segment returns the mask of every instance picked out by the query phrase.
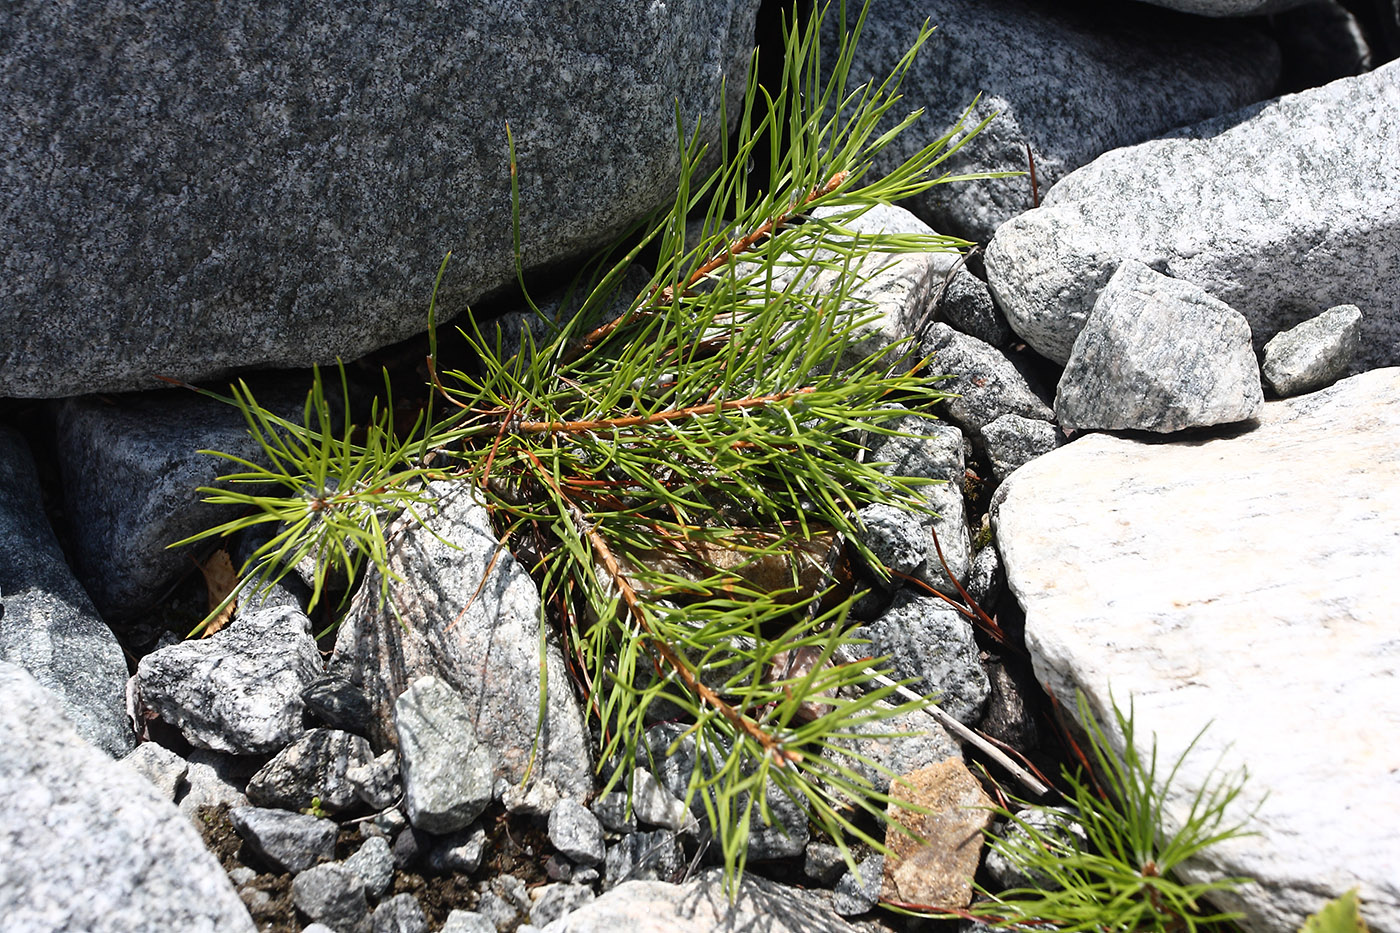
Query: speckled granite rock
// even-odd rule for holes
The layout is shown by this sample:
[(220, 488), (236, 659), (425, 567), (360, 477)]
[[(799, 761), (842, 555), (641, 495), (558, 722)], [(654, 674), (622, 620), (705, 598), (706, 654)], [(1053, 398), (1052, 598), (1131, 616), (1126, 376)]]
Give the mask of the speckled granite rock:
[(1361, 345), (1351, 372), (1400, 363), (1400, 144), (1400, 61), (1372, 72), (1281, 98), (1138, 145), (1110, 152), (1058, 182), (1038, 209), (1025, 212), (999, 228), (985, 255), (989, 285), (1016, 332), (1042, 355), (1064, 364), (1095, 298), (1124, 259), (1134, 259), (1158, 271), (1195, 284), (1246, 317), (1256, 350), (1275, 334), (1340, 303), (1349, 301), (1365, 309)]
[(1008, 479), (994, 519), (1010, 587), (1026, 611), (1025, 636), (1037, 677), (1063, 702), (1082, 689), (1100, 723), (1112, 723), (1109, 689), (1122, 705), (1132, 696), (1141, 754), (1155, 732), (1160, 761), (1174, 761), (1204, 726), (1210, 726), (1180, 771), (1167, 809), (1172, 821), (1217, 767), (1228, 773), (1246, 763), (1250, 772), (1235, 818), (1260, 807), (1249, 828), (1258, 832), (1207, 850), (1201, 872), (1258, 879), (1220, 905), (1245, 910), (1249, 930), (1291, 933), (1327, 899), (1359, 884), (1367, 922), (1375, 929), (1400, 930), (1400, 894), (1392, 866), (1400, 864), (1400, 696), (1394, 676), (1400, 653), (1395, 633), (1396, 568), (1400, 566), (1400, 369), (1390, 368), (1348, 378), (1320, 392), (1263, 405), (1253, 430), (1189, 443), (1152, 443), (1098, 435), (1082, 438), (1023, 467)]
[(83, 737), (115, 758), (123, 756), (135, 746), (135, 735), (126, 716), (126, 662), (119, 643), (73, 575), (44, 512), (37, 471), (26, 441), (14, 430), (0, 426), (0, 659), (24, 668), (57, 697), (62, 711)]
[[(898, 138), (876, 162), (876, 171), (889, 171), (900, 160), (946, 131), (980, 93), (969, 125), (997, 112), (1000, 116), (942, 167), (952, 173), (1027, 170), (1027, 142), (1032, 146), (1041, 195), (1063, 176), (1109, 150), (1147, 140), (1172, 129), (1230, 111), (1274, 94), (1280, 66), (1276, 46), (1254, 25), (1211, 23), (1208, 31), (1194, 18), (1128, 3), (1086, 7), (1012, 0), (883, 0), (873, 6), (852, 70), (856, 78), (887, 75), (926, 19), (938, 27), (902, 85), (899, 117), (918, 106), (926, 111), (917, 129)], [(1003, 221), (1032, 206), (1032, 184), (1024, 176), (937, 187), (914, 200), (914, 211), (940, 231), (985, 241)], [(828, 30), (828, 48), (832, 47), (835, 30)], [(849, 3), (851, 18), (860, 7)]]
[(0, 793), (0, 926), (17, 931), (81, 930), (96, 933), (125, 933), (132, 930), (177, 930), (198, 933), (253, 933), (255, 926), (228, 879), (187, 818), (140, 774), (84, 741), (58, 710), (58, 700), (20, 668), (0, 661)]
[(439, 300), (439, 320), (491, 290), (514, 282), (505, 125), (510, 121), (518, 151), (526, 262), (539, 265), (593, 247), (669, 197), (677, 168), (676, 113), (715, 140), (722, 79), (738, 101), (752, 45), (757, 0), (558, 3), (548, 0), (444, 5), (365, 0), (330, 6), (293, 0), (255, 7), (121, 1), (84, 6), (25, 1), (8, 7), (0, 47), (0, 145), (7, 155), (0, 181), (0, 347), (0, 395), (57, 396), (153, 387), (152, 373), (197, 380), (246, 366), (277, 367), (352, 358), (422, 331), (434, 275), (445, 252), (455, 251)]
[[(431, 674), (461, 693), (474, 718), (475, 735), (493, 754), (497, 778), (508, 781), (507, 804), (546, 812), (560, 796), (585, 797), (592, 789), (592, 766), (582, 712), (569, 683), (557, 644), (546, 642), (547, 704), (539, 736), (539, 754), (528, 787), (520, 789), (538, 735), (540, 674), (539, 596), (533, 582), (509, 553), (500, 551), (484, 508), (472, 500), (467, 483), (445, 483), (432, 486), (439, 496), (437, 510), (424, 511), (431, 532), (406, 518), (390, 526), (390, 567), (405, 581), (391, 585), (391, 596), (401, 615), (380, 604), (378, 577), (372, 571), (353, 600), (339, 631), (329, 671), (364, 688), (372, 713), (368, 734), (380, 749), (397, 743), (392, 719), (395, 700), (414, 680)], [(491, 574), (483, 587), (480, 582), (488, 566)]]

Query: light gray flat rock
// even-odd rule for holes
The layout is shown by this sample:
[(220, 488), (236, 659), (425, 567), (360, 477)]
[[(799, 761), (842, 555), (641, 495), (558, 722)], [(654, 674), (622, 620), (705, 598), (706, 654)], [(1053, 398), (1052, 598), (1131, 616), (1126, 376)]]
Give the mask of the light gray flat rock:
[(1374, 930), (1400, 930), (1400, 781), (1400, 697), (1395, 674), (1400, 652), (1395, 629), (1400, 542), (1400, 369), (1390, 368), (1346, 379), (1321, 392), (1263, 405), (1255, 429), (1227, 437), (1174, 444), (1091, 435), (1035, 460), (1009, 477), (994, 522), (1010, 586), (1026, 612), (1026, 641), (1038, 676), (1069, 710), (1082, 689), (1101, 723), (1111, 721), (1109, 690), (1121, 705), (1134, 701), (1142, 753), (1155, 732), (1161, 761), (1173, 762), (1201, 728), (1210, 726), (1180, 773), (1167, 815), (1174, 822), (1217, 764), (1227, 772), (1247, 764), (1250, 774), (1235, 818), (1259, 808), (1249, 827), (1259, 833), (1207, 850), (1202, 871), (1258, 879), (1226, 904), (1245, 910), (1249, 930), (1291, 933), (1327, 899), (1358, 885), (1366, 919)]
[(60, 712), (58, 698), (16, 665), (0, 661), (0, 845), (0, 926), (17, 931), (86, 931), (90, 933), (126, 933), (133, 930), (177, 930), (198, 933), (253, 933), (255, 926), (226, 875), (186, 817), (143, 776), (86, 742)]
[(1099, 293), (1124, 259), (1134, 259), (1164, 274), (1193, 283), (1245, 316), (1257, 351), (1274, 335), (1345, 301), (1365, 309), (1361, 346), (1350, 372), (1400, 363), (1400, 144), (1400, 61), (1369, 73), (1277, 99), (1148, 142), (1107, 153), (1054, 185), (1040, 208), (1023, 213), (1000, 227), (985, 254), (989, 285), (1016, 332), (1043, 356), (1063, 364)]

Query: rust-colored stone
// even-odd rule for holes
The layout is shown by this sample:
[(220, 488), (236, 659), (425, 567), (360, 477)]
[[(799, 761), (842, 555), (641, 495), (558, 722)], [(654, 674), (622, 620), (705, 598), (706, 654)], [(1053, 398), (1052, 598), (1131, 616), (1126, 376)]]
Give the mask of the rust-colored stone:
[(893, 805), (887, 810), (891, 820), (913, 832), (919, 838), (911, 838), (892, 825), (887, 828), (885, 843), (892, 853), (886, 858), (881, 898), (900, 902), (958, 908), (969, 905), (972, 895), (971, 881), (979, 863), (983, 842), (983, 830), (990, 824), (992, 802), (960, 759), (949, 759), (903, 776), (892, 788), (892, 794), (903, 801), (930, 811), (924, 814)]

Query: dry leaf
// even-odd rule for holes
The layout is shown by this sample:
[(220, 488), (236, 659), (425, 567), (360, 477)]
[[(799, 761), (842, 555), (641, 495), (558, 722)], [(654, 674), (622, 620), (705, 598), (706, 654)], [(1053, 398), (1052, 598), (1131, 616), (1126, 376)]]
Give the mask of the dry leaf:
[[(219, 548), (199, 567), (205, 578), (208, 594), (208, 608), (211, 613), (236, 589), (240, 581), (232, 565), (231, 558), (227, 550)], [(211, 619), (203, 631), (203, 637), (207, 637), (219, 631), (229, 622), (237, 606), (237, 601), (233, 600), (216, 616)]]

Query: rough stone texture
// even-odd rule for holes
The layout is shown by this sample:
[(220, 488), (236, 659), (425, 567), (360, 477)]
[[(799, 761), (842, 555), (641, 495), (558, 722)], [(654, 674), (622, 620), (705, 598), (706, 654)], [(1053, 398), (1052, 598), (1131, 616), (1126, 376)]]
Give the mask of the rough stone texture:
[(1058, 387), (1055, 408), (1062, 429), (1138, 429), (1162, 433), (1240, 421), (1252, 416), (1264, 401), (1258, 366), (1251, 344), (1249, 325), (1241, 315), (1191, 283), (1167, 277), (1133, 260), (1125, 260), (1102, 290), (1076, 341)]
[(497, 933), (497, 927), (492, 921), (477, 912), (461, 910), (453, 910), (449, 913), (440, 933)]
[(623, 834), (635, 832), (637, 828), (637, 822), (635, 814), (629, 807), (628, 795), (624, 792), (614, 791), (596, 798), (590, 805), (590, 809), (608, 831)]
[(362, 690), (345, 680), (334, 675), (328, 675), (319, 679), (305, 690), (303, 696), (308, 712), (331, 727), (362, 735), (367, 729), (372, 716), (372, 711)]
[(938, 705), (951, 716), (967, 725), (975, 724), (980, 717), (990, 691), (987, 675), (982, 668), (971, 624), (942, 600), (905, 591), (900, 594), (887, 612), (865, 629), (870, 640), (869, 653), (874, 656), (889, 656), (895, 680), (914, 679), (911, 689), (921, 694), (936, 693)]
[[(961, 757), (961, 750), (947, 731), (930, 716), (921, 712), (907, 712), (855, 727), (851, 731), (866, 736), (858, 739), (836, 739), (831, 743), (836, 746), (850, 748), (855, 756), (842, 763), (865, 779), (877, 792), (886, 792), (890, 786), (890, 775), (905, 774), (947, 759)], [(879, 710), (884, 704), (872, 708)]]
[(964, 269), (958, 269), (935, 294), (934, 308), (938, 316), (957, 330), (995, 347), (1002, 348), (1010, 345), (1015, 336), (1002, 312), (997, 308), (986, 283)]
[(683, 799), (689, 777), (689, 771), (693, 764), (693, 746), (688, 746), (686, 751), (690, 756), (690, 766), (685, 769), (684, 779), (671, 782), (676, 793), (669, 792), (650, 771), (644, 768), (636, 768), (633, 773), (631, 808), (636, 818), (643, 823), (666, 828), (680, 832), (690, 821)]
[(984, 427), (982, 434), (987, 454), (995, 479), (1000, 483), (1021, 466), (1059, 446), (1062, 439), (1054, 424), (1046, 421), (1031, 419), (1009, 413), (999, 417)]
[[(938, 27), (902, 85), (898, 117), (922, 106), (926, 115), (876, 160), (875, 171), (884, 173), (951, 127), (980, 94), (967, 126), (999, 112), (992, 124), (939, 168), (953, 173), (1027, 170), (1026, 144), (1030, 142), (1042, 196), (1058, 179), (1109, 150), (1151, 139), (1168, 130), (1233, 110), (1274, 93), (1279, 67), (1277, 48), (1257, 27), (1215, 22), (1207, 31), (1193, 18), (1123, 3), (1108, 7), (1029, 3), (1024, 0), (886, 0), (872, 8), (852, 69), (853, 82), (887, 75), (926, 19)], [(914, 211), (940, 231), (985, 241), (1004, 220), (1032, 207), (1030, 179), (1016, 177), (940, 186), (914, 199)], [(835, 30), (827, 29), (829, 50)]]
[(1355, 305), (1340, 305), (1271, 338), (1264, 347), (1261, 371), (1264, 380), (1275, 393), (1284, 397), (1302, 394), (1322, 388), (1336, 380), (1346, 371), (1360, 344), (1362, 313)]
[(416, 897), (410, 893), (404, 893), (395, 896), (379, 904), (372, 913), (372, 933), (428, 933), (428, 922)]
[(749, 873), (745, 874), (732, 901), (724, 888), (721, 869), (704, 870), (699, 876), (681, 885), (657, 881), (632, 881), (614, 888), (589, 904), (544, 927), (541, 933), (615, 933), (624, 929), (630, 933), (825, 933), (856, 933), (856, 928), (831, 915), (830, 900), (819, 893), (792, 888)]
[(1132, 697), (1140, 742), (1157, 737), (1159, 761), (1174, 762), (1201, 728), (1210, 726), (1180, 771), (1168, 808), (1173, 823), (1212, 769), (1250, 769), (1235, 817), (1260, 807), (1250, 827), (1260, 833), (1206, 851), (1212, 876), (1248, 876), (1259, 880), (1224, 905), (1245, 910), (1251, 930), (1291, 932), (1325, 900), (1357, 885), (1372, 929), (1400, 930), (1400, 895), (1392, 866), (1400, 863), (1400, 756), (1400, 691), (1395, 690), (1395, 568), (1400, 565), (1400, 369), (1385, 369), (1346, 379), (1318, 393), (1264, 405), (1253, 431), (1186, 444), (1149, 443), (1099, 435), (1081, 439), (1028, 465), (1009, 479), (994, 520), (1011, 588), (1026, 611), (1026, 640), (1038, 677), (1063, 701), (1084, 690), (1099, 723), (1112, 723), (1109, 688), (1121, 703)]
[(141, 929), (187, 930), (202, 933), (252, 933), (255, 927), (230, 883), (187, 819), (142, 776), (85, 741), (60, 712), (57, 698), (20, 667), (0, 661), (0, 796), (0, 917), (7, 930), (77, 930), (112, 933)]
[(587, 865), (595, 865), (602, 861), (605, 854), (602, 827), (597, 817), (575, 799), (564, 799), (551, 811), (548, 822), (548, 832), (551, 843), (560, 853), (574, 862)]
[(455, 251), (439, 296), (439, 320), (514, 279), (505, 123), (512, 127), (519, 163), (525, 262), (538, 265), (587, 250), (670, 197), (677, 169), (676, 117), (716, 141), (722, 79), (736, 117), (753, 37), (757, 0), (581, 3), (562, 11), (550, 0), (457, 6), (372, 0), (331, 7), (293, 1), (266, 8), (110, 3), (92, 9), (30, 1), (9, 10), (0, 46), (0, 145), (6, 153), (0, 199), (8, 208), (0, 228), (0, 395), (56, 396), (149, 387), (152, 372), (192, 380), (247, 366), (271, 368), (353, 358), (424, 330), (427, 299), (443, 254)]
[[(888, 524), (867, 529), (867, 534), (876, 535), (873, 550), (894, 555), (923, 552), (922, 561), (912, 571), (913, 575), (939, 590), (952, 594), (956, 592), (938, 556), (933, 537), (935, 532), (949, 569), (961, 580), (966, 574), (971, 546), (963, 497), (964, 463), (962, 437), (956, 428), (911, 415), (887, 421), (884, 426), (909, 436), (872, 434), (867, 443), (869, 449), (868, 462), (889, 464), (884, 469), (887, 474), (928, 478), (939, 481), (920, 489), (925, 501), (934, 512), (934, 516), (920, 515), (914, 523)], [(903, 556), (894, 558), (903, 564), (907, 560)]]
[(443, 873), (456, 872), (466, 874), (474, 873), (480, 865), (486, 848), (486, 835), (482, 826), (478, 824), (466, 829), (457, 831), (442, 837), (429, 853), (427, 859), (428, 867), (435, 872)]
[(311, 815), (283, 810), (247, 806), (229, 810), (229, 817), (234, 827), (254, 851), (267, 860), (275, 871), (299, 872), (321, 860), (333, 857), (338, 826), (333, 821)]
[(1278, 99), (1138, 145), (1109, 153), (1057, 183), (1040, 206), (1002, 225), (984, 257), (992, 291), (1017, 333), (1042, 355), (1063, 364), (1099, 292), (1124, 259), (1134, 259), (1175, 278), (1191, 282), (1246, 316), (1257, 349), (1274, 335), (1344, 300), (1367, 309), (1355, 371), (1400, 363), (1400, 146), (1392, 145), (1400, 132), (1400, 61), (1369, 73)]
[(679, 875), (685, 863), (679, 838), (675, 832), (662, 829), (649, 832), (639, 832), (626, 835), (608, 847), (605, 859), (605, 890), (631, 880), (658, 880), (668, 881)]
[(896, 798), (927, 810), (921, 813), (891, 804), (888, 813), (892, 823), (897, 822), (915, 834), (915, 839), (897, 830), (893, 825), (886, 827), (885, 843), (891, 854), (886, 858), (881, 893), (885, 898), (910, 903), (964, 907), (971, 902), (973, 876), (977, 870), (983, 846), (983, 830), (990, 825), (992, 800), (985, 794), (977, 780), (960, 760), (949, 760), (904, 776), (905, 783), (895, 789)]
[(310, 620), (297, 609), (281, 607), (250, 613), (208, 638), (183, 642), (157, 650), (140, 660), (135, 677), (136, 710), (144, 717), (157, 715), (176, 726), (190, 743), (202, 748), (237, 754), (275, 753), (302, 734), (303, 689), (320, 674), (321, 656), (310, 633)]
[(358, 803), (354, 787), (347, 778), (348, 769), (372, 759), (369, 743), (364, 738), (334, 729), (311, 729), (279, 752), (253, 776), (246, 788), (246, 793), (252, 803), (258, 806), (300, 811), (311, 807), (315, 799), (326, 811), (337, 812), (351, 808)]
[[(1026, 808), (1016, 814), (1017, 821), (1008, 820), (993, 830), (996, 836), (1014, 845), (1026, 846), (1030, 840), (1027, 826), (1080, 851), (1089, 849), (1087, 833), (1076, 818), (1078, 810), (1069, 807), (1055, 808), (1035, 806)], [(985, 871), (1003, 888), (1045, 886), (1053, 883), (1047, 874), (1036, 871), (1026, 875), (1017, 862), (1004, 856), (993, 846), (988, 846), (984, 861)]]
[(414, 827), (433, 833), (446, 833), (463, 828), (477, 818), (493, 798), (494, 766), (490, 749), (479, 741), (472, 724), (473, 712), (459, 692), (435, 677), (419, 677), (396, 699), (395, 720), (400, 754), (406, 813)]
[(388, 841), (383, 836), (376, 836), (365, 840), (354, 854), (344, 860), (343, 864), (360, 878), (369, 897), (379, 898), (387, 891), (393, 877), (394, 862)]
[(147, 742), (138, 746), (122, 760), (148, 779), (157, 789), (162, 799), (174, 802), (180, 785), (188, 771), (188, 763), (178, 755), (153, 742)]
[(542, 927), (586, 905), (596, 899), (592, 888), (575, 884), (549, 884), (537, 889), (533, 894), (535, 902), (530, 911), (529, 916), (530, 923), (538, 927)]
[(1263, 15), (1277, 12), (1307, 3), (1312, 0), (1140, 0), (1154, 5), (1198, 15), (1213, 17), (1230, 17)]
[(258, 759), (246, 759), (194, 747), (187, 758), (188, 768), (183, 786), (176, 797), (180, 810), (195, 820), (202, 808), (227, 805), (230, 809), (250, 804), (243, 791), (251, 775), (257, 770)]
[(314, 920), (325, 924), (340, 933), (370, 933), (372, 927), (363, 882), (356, 874), (341, 863), (331, 862), (305, 869), (293, 878), (291, 889), (292, 899), (299, 911)]
[(832, 844), (815, 842), (808, 844), (804, 852), (803, 874), (821, 886), (829, 886), (835, 883), (846, 871), (845, 859), (838, 847)]
[(1049, 420), (1054, 417), (1049, 408), (1034, 391), (1026, 378), (1004, 353), (976, 338), (956, 331), (944, 324), (934, 324), (924, 335), (921, 342), (922, 354), (934, 356), (926, 372), (931, 376), (940, 375), (949, 377), (938, 382), (938, 389), (958, 396), (940, 403), (940, 412), (975, 438), (988, 423), (1007, 413), (1040, 420)]
[(382, 810), (393, 805), (402, 793), (398, 754), (393, 748), (362, 764), (349, 766), (344, 775), (357, 797), (374, 810)]
[(121, 647), (70, 570), (44, 513), (36, 468), (25, 440), (14, 430), (0, 426), (0, 595), (0, 659), (23, 667), (57, 697), (62, 712), (84, 738), (112, 756), (121, 758), (135, 747), (135, 736), (125, 714), (127, 669)]
[[(440, 509), (427, 512), (432, 532), (404, 520), (390, 526), (390, 566), (403, 580), (392, 585), (390, 597), (401, 615), (379, 605), (377, 574), (370, 573), (341, 624), (330, 669), (364, 689), (374, 714), (368, 726), (378, 748), (398, 742), (390, 719), (396, 698), (414, 679), (433, 674), (461, 693), (470, 708), (476, 737), (493, 752), (497, 776), (511, 783), (506, 802), (546, 812), (560, 796), (585, 797), (592, 789), (592, 767), (582, 715), (558, 648), (551, 639), (545, 647), (547, 705), (543, 722), (539, 722), (540, 656), (539, 597), (533, 582), (508, 552), (501, 551), (484, 509), (470, 498), (467, 484), (435, 484)], [(516, 799), (536, 741), (538, 725), (539, 748), (529, 787)], [(480, 585), (487, 567), (491, 576)]]
[[(122, 620), (145, 613), (168, 589), (173, 580), (191, 570), (190, 560), (213, 547), (208, 544), (168, 550), (170, 544), (237, 516), (241, 507), (203, 503), (195, 488), (230, 485), (215, 483), (218, 475), (243, 470), (238, 464), (199, 452), (217, 449), (258, 463), (261, 453), (238, 409), (187, 391), (161, 391), (110, 398), (93, 396), (65, 401), (56, 409), (56, 444), (78, 575), (105, 617)], [(302, 378), (279, 378), (251, 383), (256, 400), (299, 423), (309, 381)], [(239, 490), (256, 493), (258, 488), (244, 485)]]
[(871, 911), (879, 900), (885, 861), (885, 855), (869, 855), (857, 865), (855, 871), (847, 871), (839, 880), (834, 889), (832, 903), (833, 912), (841, 916), (856, 916)]

